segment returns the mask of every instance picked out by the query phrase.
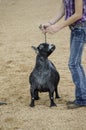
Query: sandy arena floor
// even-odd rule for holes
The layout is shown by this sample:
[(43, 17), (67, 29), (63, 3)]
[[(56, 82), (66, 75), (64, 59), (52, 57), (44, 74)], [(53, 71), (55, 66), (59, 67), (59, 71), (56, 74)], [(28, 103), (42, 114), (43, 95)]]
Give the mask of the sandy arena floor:
[[(40, 95), (41, 99), (35, 103), (37, 105), (32, 110), (29, 106), (30, 100), (30, 86), (28, 82), (28, 78), (30, 73), (34, 66), (35, 62), (35, 54), (31, 48), (31, 44), (37, 46), (39, 43), (44, 42), (44, 36), (41, 32), (38, 27), (41, 23), (46, 22), (56, 14), (59, 8), (60, 0), (42, 0), (44, 1), (36, 0), (0, 0), (0, 100), (5, 101), (9, 104), (5, 106), (0, 106), (0, 130), (86, 130), (86, 108), (82, 108), (71, 110), (67, 110), (66, 102), (74, 99), (74, 85), (72, 82), (71, 76), (68, 68), (69, 48), (69, 39), (70, 29), (66, 28), (59, 32), (54, 35), (47, 35), (47, 41), (56, 45), (56, 49), (52, 55), (49, 58), (55, 65), (61, 76), (61, 79), (59, 85), (59, 93), (61, 97), (59, 100), (55, 100), (57, 107), (53, 108), (48, 107), (50, 103), (48, 93), (41, 93)], [(86, 71), (86, 46), (85, 48), (82, 62), (83, 64)]]

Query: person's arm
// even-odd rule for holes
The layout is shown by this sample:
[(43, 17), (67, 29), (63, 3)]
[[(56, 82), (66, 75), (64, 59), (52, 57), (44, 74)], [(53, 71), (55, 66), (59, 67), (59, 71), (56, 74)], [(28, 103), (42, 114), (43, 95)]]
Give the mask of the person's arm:
[(56, 23), (63, 17), (65, 13), (64, 6), (63, 2), (62, 2), (57, 14), (56, 17), (55, 17), (48, 22), (52, 25)]
[(53, 34), (53, 33), (57, 32), (63, 28), (72, 24), (78, 20), (82, 18), (83, 12), (83, 0), (75, 0), (75, 13), (70, 17), (66, 20), (62, 22), (61, 23), (56, 25), (56, 24), (51, 26), (47, 28), (46, 28), (45, 32)]
[(82, 18), (83, 10), (83, 0), (75, 0), (75, 13), (65, 21), (62, 23), (62, 28), (72, 24), (78, 20)]
[(47, 27), (46, 28), (56, 23), (63, 17), (65, 13), (64, 6), (63, 2), (62, 2), (58, 11), (57, 15), (48, 22), (43, 24), (41, 24), (41, 29), (46, 29), (43, 27)]

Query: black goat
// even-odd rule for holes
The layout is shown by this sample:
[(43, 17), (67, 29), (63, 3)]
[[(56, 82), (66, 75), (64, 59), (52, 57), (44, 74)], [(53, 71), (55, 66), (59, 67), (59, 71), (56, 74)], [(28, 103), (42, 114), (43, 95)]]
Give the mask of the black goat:
[(33, 46), (32, 47), (35, 51), (37, 53), (36, 62), (35, 66), (32, 72), (29, 77), (29, 81), (31, 86), (30, 87), (31, 98), (31, 102), (30, 106), (32, 107), (36, 106), (34, 104), (34, 100), (38, 100), (39, 99), (38, 92), (38, 91), (41, 92), (49, 92), (49, 95), (51, 102), (50, 106), (53, 107), (51, 106), (56, 106), (55, 102), (54, 104), (54, 100), (53, 95), (55, 90), (55, 97), (58, 98), (59, 98), (58, 89), (57, 91), (57, 86), (59, 82), (60, 78), (59, 74), (56, 69), (52, 62), (49, 59), (48, 61), (48, 57), (55, 49), (55, 45), (51, 44), (43, 43), (41, 44), (40, 44), (37, 48)]

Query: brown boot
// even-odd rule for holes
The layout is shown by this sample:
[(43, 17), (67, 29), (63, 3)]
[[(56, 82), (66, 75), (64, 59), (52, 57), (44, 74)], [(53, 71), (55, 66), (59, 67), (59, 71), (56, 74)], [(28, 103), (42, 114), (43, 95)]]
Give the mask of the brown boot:
[(84, 107), (86, 107), (86, 105), (81, 105), (73, 103), (71, 104), (70, 104), (66, 107), (69, 109), (74, 109)]

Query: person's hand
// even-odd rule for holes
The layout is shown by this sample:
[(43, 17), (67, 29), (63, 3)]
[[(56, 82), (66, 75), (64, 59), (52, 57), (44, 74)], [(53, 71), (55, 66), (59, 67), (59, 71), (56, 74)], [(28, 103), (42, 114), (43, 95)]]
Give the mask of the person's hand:
[(62, 26), (56, 25), (50, 25), (52, 26), (48, 26), (45, 31), (44, 29), (43, 32), (45, 33), (54, 34), (55, 33), (59, 31), (60, 31), (61, 27)]
[(52, 25), (49, 23), (44, 23), (46, 24), (41, 24), (39, 27), (44, 34), (46, 33), (46, 29), (50, 26)]
[(47, 24), (41, 24), (40, 27), (39, 27), (44, 34), (46, 33), (53, 34), (60, 31), (63, 27), (63, 24), (55, 24), (53, 25), (49, 23), (45, 23)]

